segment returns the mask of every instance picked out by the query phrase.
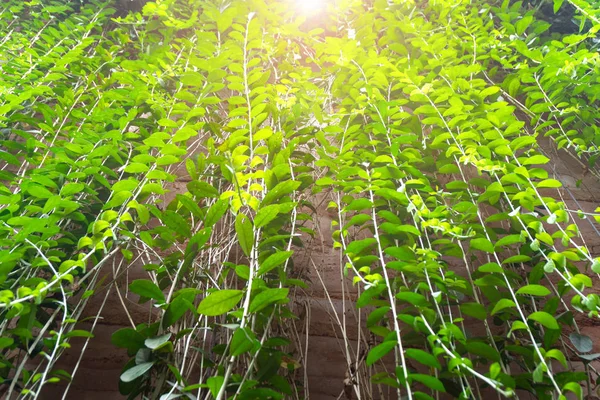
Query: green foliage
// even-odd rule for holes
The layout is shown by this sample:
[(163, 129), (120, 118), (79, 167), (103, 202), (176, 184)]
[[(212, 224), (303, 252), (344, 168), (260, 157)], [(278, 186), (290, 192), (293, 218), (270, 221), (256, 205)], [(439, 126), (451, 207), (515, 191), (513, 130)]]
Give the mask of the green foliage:
[[(320, 226), (313, 213), (324, 198), (336, 215), (333, 248), (341, 252), (341, 270), (355, 286), (357, 313), (367, 313), (359, 337), (372, 334), (364, 354), (346, 349), (349, 387), (368, 399), (388, 386), (398, 398), (435, 398), (440, 392), (458, 398), (480, 398), (486, 389), (507, 397), (525, 391), (540, 399), (579, 397), (597, 381), (590, 338), (580, 333), (576, 315), (598, 318), (600, 298), (589, 290), (600, 267), (572, 219), (598, 215), (570, 210), (557, 194), (563, 183), (550, 173), (549, 159), (537, 142), (545, 135), (583, 167), (583, 173), (598, 177), (597, 48), (598, 10), (581, 0), (554, 1), (553, 13), (568, 5), (576, 12), (579, 33), (556, 33), (531, 3), (342, 1), (311, 15), (283, 1), (239, 1), (175, 0), (148, 2), (141, 12), (115, 19), (114, 2), (22, 1), (12, 0), (0, 8), (0, 116), (0, 375), (8, 396), (38, 396), (45, 384), (72, 377), (55, 366), (73, 336), (92, 341), (95, 324), (86, 323), (86, 307), (91, 297), (152, 304), (150, 318), (114, 332), (111, 342), (131, 356), (121, 375), (120, 391), (131, 398), (302, 398), (307, 392), (296, 371), (305, 367), (292, 299), (304, 285), (293, 261)], [(130, 268), (143, 268), (148, 277), (120, 285)], [(573, 372), (572, 359), (583, 361), (586, 373)], [(188, 190), (170, 195), (180, 185)]]

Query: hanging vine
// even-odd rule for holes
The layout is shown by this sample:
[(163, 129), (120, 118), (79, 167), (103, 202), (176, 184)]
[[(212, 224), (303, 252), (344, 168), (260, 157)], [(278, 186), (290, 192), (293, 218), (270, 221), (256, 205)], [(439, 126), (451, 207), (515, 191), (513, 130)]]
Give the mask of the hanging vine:
[[(580, 332), (581, 318), (598, 318), (600, 299), (593, 289), (600, 265), (577, 221), (594, 225), (597, 215), (566, 204), (560, 176), (553, 169), (554, 156), (564, 150), (582, 169), (578, 185), (598, 177), (597, 32), (600, 25), (595, 6), (578, 0), (554, 1), (551, 11), (572, 10), (580, 32), (553, 30), (540, 2), (396, 1), (333, 0), (313, 13), (285, 1), (165, 0), (147, 3), (140, 12), (117, 17), (115, 1), (9, 1), (0, 6), (0, 239), (0, 381), (5, 398), (38, 398), (46, 385), (65, 380), (65, 399), (109, 297), (121, 304), (131, 326), (113, 332), (112, 343), (130, 355), (120, 378), (120, 392), (130, 398), (304, 398), (309, 396), (305, 358), (308, 349), (296, 322), (302, 310), (293, 300), (308, 286), (295, 262), (317, 234), (321, 198), (335, 214), (332, 251), (340, 253), (340, 271), (352, 288), (360, 322), (357, 347), (349, 343), (345, 317), (338, 319), (347, 364), (345, 395), (349, 398), (439, 399), (441, 392), (456, 398), (510, 397), (548, 399), (591, 396), (597, 390), (592, 339)], [(69, 372), (56, 366), (74, 336), (86, 339), (78, 361)], [(149, 305), (148, 319), (139, 322), (128, 310), (132, 300)], [(100, 309), (90, 317), (86, 312), (90, 298), (100, 298)], [(133, 269), (145, 272), (144, 279), (126, 279)], [(552, 150), (539, 144), (543, 135), (551, 138)]]

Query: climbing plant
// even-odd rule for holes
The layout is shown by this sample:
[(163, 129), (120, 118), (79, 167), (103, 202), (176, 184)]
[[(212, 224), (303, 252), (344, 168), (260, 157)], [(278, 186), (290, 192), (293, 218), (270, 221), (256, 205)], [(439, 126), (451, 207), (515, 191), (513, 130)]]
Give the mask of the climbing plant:
[[(597, 8), (586, 1), (527, 2), (332, 0), (312, 9), (286, 0), (163, 0), (146, 3), (140, 12), (124, 13), (115, 1), (8, 0), (0, 8), (0, 215), (0, 382), (6, 398), (39, 398), (47, 384), (63, 384), (65, 399), (109, 298), (121, 304), (130, 326), (113, 332), (111, 342), (130, 356), (120, 375), (119, 391), (130, 398), (308, 398), (305, 357), (307, 348), (297, 321), (304, 313), (294, 300), (308, 285), (298, 260), (318, 234), (320, 212), (334, 213), (332, 252), (339, 254), (339, 267), (352, 292), (361, 324), (356, 345), (351, 344), (344, 324), (338, 320), (346, 356), (346, 398), (482, 398), (492, 393), (505, 397), (548, 399), (593, 396), (598, 378), (592, 340), (580, 331), (582, 320), (598, 318), (600, 299), (592, 287), (600, 266), (580, 228), (599, 216), (567, 205), (562, 196), (573, 194), (556, 173), (551, 156), (566, 153), (582, 169), (574, 188), (598, 179), (597, 89)], [(59, 360), (77, 336), (84, 344), (74, 365), (65, 368)], [(579, 32), (552, 28), (565, 13)], [(132, 299), (144, 307), (146, 319), (140, 319)]]

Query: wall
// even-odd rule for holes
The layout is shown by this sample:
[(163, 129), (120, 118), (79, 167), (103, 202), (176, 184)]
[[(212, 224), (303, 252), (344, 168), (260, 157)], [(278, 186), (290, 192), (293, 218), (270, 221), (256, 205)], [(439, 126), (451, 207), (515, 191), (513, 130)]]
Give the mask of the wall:
[[(351, 300), (356, 297), (356, 292), (349, 284), (351, 280), (341, 277), (339, 251), (332, 250), (331, 221), (337, 217), (321, 205), (315, 219), (318, 225), (314, 227), (320, 233), (305, 250), (298, 252), (295, 263), (310, 284), (309, 289), (297, 295), (294, 300), (294, 308), (302, 318), (297, 324), (300, 338), (307, 343), (308, 352), (304, 361), (307, 371), (310, 399), (317, 400), (347, 398), (344, 391), (352, 388), (347, 383), (346, 345), (359, 358), (363, 356), (369, 338), (363, 336), (359, 346), (357, 313)], [(130, 325), (117, 296), (102, 292), (93, 298), (86, 312), (89, 317), (95, 315), (102, 306), (101, 318), (94, 330), (95, 338), (90, 341), (79, 366), (78, 372), (67, 397), (69, 399), (93, 400), (119, 399), (118, 384), (121, 369), (128, 359), (125, 352), (114, 347), (110, 342), (111, 334), (116, 330)], [(542, 150), (552, 159), (549, 169), (549, 173), (564, 183), (565, 188), (560, 190), (548, 190), (543, 194), (562, 199), (569, 209), (593, 212), (599, 204), (600, 192), (597, 178), (585, 173), (581, 166), (563, 151), (557, 152), (547, 139), (541, 139)], [(600, 227), (591, 219), (577, 221), (587, 245), (594, 254), (600, 254)], [(600, 352), (600, 323), (598, 319), (591, 319), (584, 315), (577, 315), (577, 321), (581, 328), (581, 333), (591, 336), (594, 342), (593, 352)], [(60, 361), (59, 367), (70, 371), (77, 364), (84, 340), (77, 339), (72, 342), (73, 346)], [(134, 297), (124, 300), (132, 317), (137, 324), (148, 319), (150, 307), (137, 304)], [(127, 276), (119, 281), (122, 287), (130, 280), (146, 277), (141, 267), (131, 268)], [(44, 398), (51, 399), (61, 398), (64, 391), (64, 386), (52, 386), (46, 391)], [(180, 172), (181, 177), (173, 186), (167, 201), (176, 193), (185, 191), (186, 176)], [(346, 325), (348, 342), (343, 342), (337, 320)], [(315, 203), (328, 204), (327, 194), (316, 197)], [(594, 290), (599, 293), (598, 277), (594, 277)], [(373, 397), (394, 398), (392, 394), (384, 393)], [(92, 322), (83, 323), (81, 328), (91, 328)], [(110, 265), (102, 272), (111, 275)], [(583, 368), (581, 363), (576, 363), (577, 368)], [(581, 186), (576, 184), (581, 179)]]

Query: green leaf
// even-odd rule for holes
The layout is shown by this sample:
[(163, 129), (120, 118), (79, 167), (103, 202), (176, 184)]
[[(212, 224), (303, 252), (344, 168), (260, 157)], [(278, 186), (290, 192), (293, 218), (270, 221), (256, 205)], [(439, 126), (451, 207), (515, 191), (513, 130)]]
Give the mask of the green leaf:
[(0, 338), (0, 349), (3, 349), (12, 346), (14, 342), (14, 339), (12, 338), (11, 338), (4, 337)]
[(279, 183), (273, 189), (269, 190), (263, 199), (261, 205), (264, 206), (268, 205), (279, 199), (283, 196), (293, 192), (301, 185), (301, 181), (295, 181), (290, 180)]
[(168, 343), (172, 333), (168, 333), (163, 335), (151, 338), (147, 338), (144, 343), (145, 343), (145, 346), (151, 349), (157, 349), (161, 347), (165, 344)]
[(491, 315), (494, 315), (502, 310), (506, 309), (507, 308), (513, 308), (517, 305), (513, 301), (509, 299), (504, 298), (502, 299), (501, 299), (497, 302), (492, 310)]
[(472, 302), (472, 303), (460, 303), (460, 309), (463, 314), (476, 318), (480, 320), (486, 320), (487, 314), (485, 307), (481, 304)]
[(134, 366), (134, 367), (127, 370), (120, 376), (121, 381), (126, 382), (130, 382), (142, 376), (151, 369), (155, 362), (147, 362), (139, 365)]
[(411, 304), (415, 306), (427, 306), (430, 304), (426, 297), (419, 293), (404, 291), (406, 292), (400, 292), (396, 294), (396, 298), (400, 300)]
[(558, 12), (562, 5), (564, 1), (565, 0), (554, 0), (553, 3), (553, 10), (555, 14), (558, 13)]
[[(164, 315), (163, 320), (163, 325), (165, 328), (170, 326), (177, 322), (187, 311), (195, 311), (194, 306), (187, 297), (183, 295), (179, 295), (172, 300), (169, 305)], [(194, 296), (192, 294), (192, 299)]]
[(521, 295), (525, 295), (538, 296), (543, 297), (548, 295), (551, 293), (549, 289), (541, 285), (534, 284), (530, 284), (520, 288), (516, 293), (516, 294)]
[(220, 220), (227, 210), (229, 206), (229, 200), (220, 199), (215, 202), (209, 209), (206, 214), (204, 221), (204, 227), (211, 227), (214, 225)]
[(491, 86), (481, 91), (479, 95), (480, 95), (480, 97), (484, 98), (497, 93), (500, 91), (500, 88), (496, 86)]
[(529, 15), (528, 15), (526, 16), (525, 16), (521, 19), (515, 24), (515, 28), (518, 35), (522, 35), (531, 23), (533, 20), (533, 16)]
[(252, 299), (249, 309), (249, 313), (255, 313), (272, 304), (282, 302), (280, 301), (286, 300), (290, 289), (284, 288), (270, 288), (261, 292)]
[(536, 184), (537, 188), (558, 188), (562, 187), (562, 185), (558, 180), (552, 179), (545, 179)]
[(134, 162), (128, 165), (127, 165), (124, 171), (128, 173), (143, 173), (148, 171), (150, 167), (142, 163)]
[(433, 376), (424, 374), (410, 373), (409, 376), (409, 380), (417, 381), (423, 384), (429, 388), (436, 391), (441, 392), (447, 392), (442, 382), (437, 378)]
[(207, 379), (207, 384), (211, 393), (215, 399), (220, 391), (220, 390), (224, 383), (224, 377), (220, 376), (214, 376)]
[(285, 262), (293, 255), (293, 251), (280, 251), (273, 254), (268, 257), (261, 263), (259, 268), (257, 272), (257, 276), (261, 277), (260, 276), (270, 271)]
[(191, 238), (191, 230), (190, 226), (186, 220), (182, 216), (175, 212), (170, 210), (166, 210), (163, 214), (161, 219), (165, 225), (176, 233), (181, 235), (187, 238)]
[(39, 185), (32, 185), (27, 188), (27, 193), (34, 197), (39, 198), (45, 199), (49, 198), (53, 196), (53, 195), (54, 194), (44, 187)]
[(82, 183), (69, 183), (62, 187), (62, 188), (60, 192), (61, 196), (69, 196), (77, 193), (82, 191), (85, 187), (86, 186)]
[(474, 238), (476, 239), (471, 239), (470, 244), (471, 249), (484, 251), (485, 252), (490, 253), (494, 253), (494, 246), (488, 239), (484, 238)]
[(279, 212), (280, 208), (279, 204), (273, 204), (275, 205), (270, 205), (260, 208), (257, 213), (254, 220), (254, 224), (256, 228), (260, 228), (266, 225), (274, 219), (276, 218)]
[(153, 299), (162, 303), (166, 301), (163, 292), (152, 282), (149, 280), (141, 279), (139, 280), (135, 280), (130, 284), (129, 289), (133, 292), (137, 294), (142, 297), (147, 298)]
[(591, 266), (591, 270), (595, 273), (600, 274), (600, 259), (596, 258), (597, 259), (594, 259)]
[(78, 337), (93, 338), (94, 336), (94, 334), (88, 331), (84, 330), (80, 330), (76, 329), (69, 332), (64, 336), (68, 338), (74, 337)]
[(251, 252), (254, 245), (254, 235), (252, 223), (250, 221), (245, 215), (241, 213), (237, 215), (235, 223), (235, 228), (239, 243), (241, 248), (245, 255), (249, 257)]
[(491, 346), (486, 343), (477, 341), (469, 341), (465, 346), (468, 352), (482, 357), (488, 360), (499, 362), (501, 361), (499, 353)]
[(534, 156), (527, 158), (520, 164), (525, 165), (544, 164), (546, 164), (549, 160), (550, 159), (542, 155), (534, 155)]
[(121, 348), (125, 348), (129, 350), (134, 352), (143, 347), (145, 339), (141, 334), (134, 329), (130, 328), (122, 328), (113, 333), (111, 337), (111, 343), (116, 346)]
[(239, 328), (235, 330), (232, 338), (230, 346), (230, 355), (235, 357), (241, 355), (246, 352), (251, 350), (258, 342), (254, 333), (250, 330), (246, 328)]
[(198, 313), (207, 316), (218, 316), (227, 313), (237, 305), (243, 296), (243, 291), (239, 290), (232, 290), (229, 289), (225, 290), (220, 290), (212, 293), (202, 300), (197, 309)]
[(112, 197), (103, 207), (103, 209), (108, 209), (110, 208), (119, 207), (132, 197), (132, 192), (128, 191), (124, 190), (126, 191), (121, 191), (117, 193), (114, 193)]
[(554, 317), (548, 313), (543, 311), (539, 311), (531, 314), (527, 317), (530, 320), (536, 321), (545, 327), (549, 329), (561, 329), (558, 323)]
[(381, 230), (385, 232), (390, 234), (409, 233), (416, 236), (420, 236), (420, 233), (418, 229), (411, 225), (404, 225), (396, 224), (388, 222), (385, 222), (380, 225)]
[(437, 358), (433, 355), (423, 350), (414, 348), (408, 348), (405, 352), (406, 356), (415, 360), (422, 364), (433, 368), (440, 369), (441, 366)]
[(583, 353), (587, 353), (593, 350), (593, 343), (592, 339), (588, 336), (573, 332), (568, 336), (571, 342), (578, 352)]
[(366, 359), (367, 366), (371, 366), (377, 361), (389, 353), (393, 349), (397, 346), (397, 340), (388, 340), (376, 346), (370, 350), (367, 356), (367, 361)]
[(203, 198), (216, 198), (219, 194), (218, 190), (208, 183), (203, 181), (190, 181), (187, 185), (189, 192), (196, 196)]
[(544, 264), (543, 269), (546, 273), (550, 273), (554, 272), (555, 268), (555, 264), (553, 260), (552, 259), (548, 259), (548, 261)]
[(344, 208), (344, 211), (361, 211), (365, 209), (370, 209), (373, 205), (371, 201), (365, 198), (359, 198), (354, 200)]
[(564, 368), (567, 368), (567, 361), (564, 355), (560, 350), (556, 349), (552, 349), (547, 351), (545, 357), (548, 358), (553, 358), (561, 363)]

